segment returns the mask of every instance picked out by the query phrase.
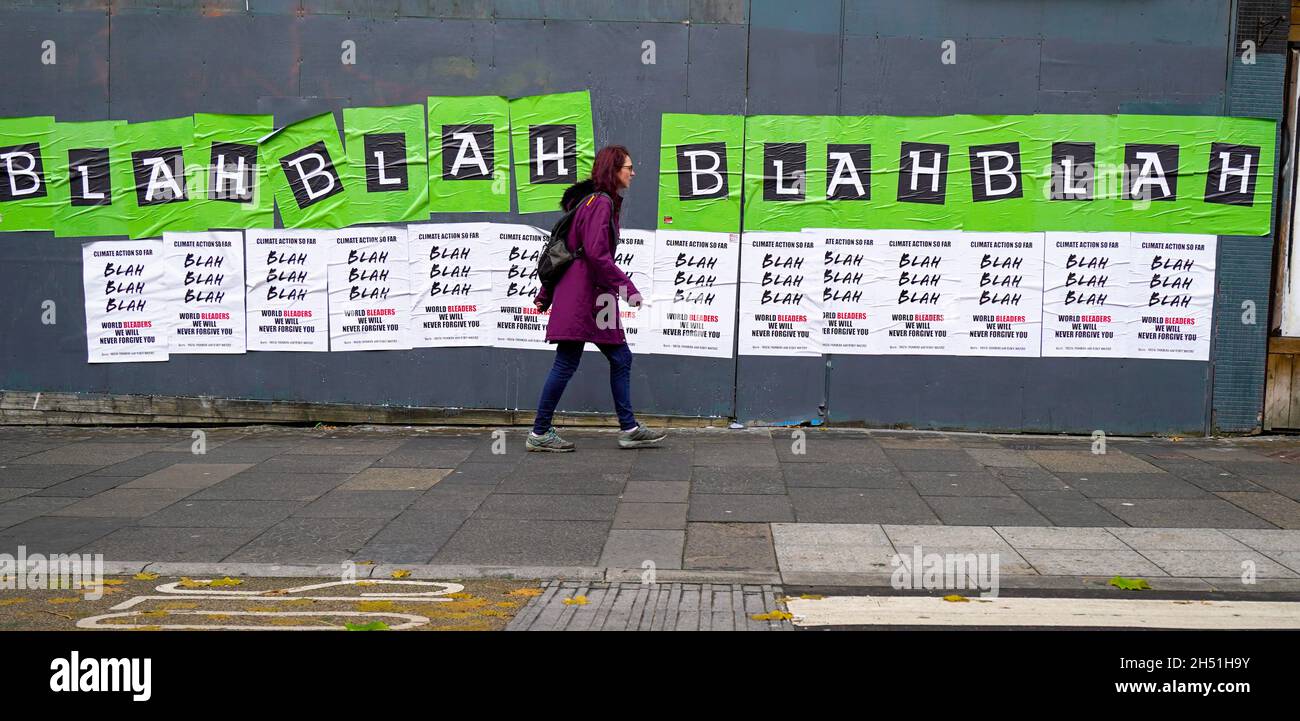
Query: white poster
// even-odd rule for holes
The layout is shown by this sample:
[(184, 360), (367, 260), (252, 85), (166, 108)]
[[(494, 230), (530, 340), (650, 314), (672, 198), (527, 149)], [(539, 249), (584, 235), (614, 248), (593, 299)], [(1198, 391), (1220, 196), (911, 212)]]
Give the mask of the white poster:
[(406, 229), (402, 227), (366, 227), (328, 231), (330, 249), (328, 272), (330, 351), (388, 350), (412, 348), (410, 338), (411, 286)]
[(170, 300), (171, 328), (170, 353), (205, 353), (240, 354), (246, 352), (245, 335), (244, 244), (243, 233), (238, 231), (210, 231), (189, 233), (165, 232), (163, 238), (164, 254)]
[(822, 354), (822, 275), (821, 248), (814, 238), (803, 232), (751, 232), (742, 234), (740, 262), (740, 289), (738, 353), (742, 355), (817, 356)]
[(1130, 357), (1208, 360), (1214, 289), (1217, 235), (1134, 233), (1131, 237), (1131, 286), (1136, 305), (1137, 320)]
[(303, 351), (324, 352), (329, 350), (329, 331), (327, 315), (327, 268), (329, 231), (281, 229), (245, 230), (247, 280), (246, 289), (248, 349), (260, 351)]
[(1035, 357), (1040, 356), (1043, 283), (1043, 235), (1038, 233), (961, 232), (958, 274), (961, 280), (960, 325), (956, 332), (958, 339), (953, 351), (959, 355)]
[(1135, 318), (1130, 285), (1130, 233), (1104, 233), (1048, 232), (1045, 236), (1042, 357), (1127, 357), (1130, 353)]
[(881, 321), (880, 331), (871, 333), (876, 339), (868, 343), (876, 354), (916, 354), (957, 355), (965, 341), (956, 335), (962, 329), (960, 297), (963, 285), (964, 248), (960, 231), (889, 230), (878, 232), (880, 248), (874, 256), (875, 262), (884, 268), (872, 269), (888, 277), (885, 292), (876, 299), (876, 313)]
[(88, 363), (168, 361), (171, 312), (165, 305), (169, 299), (162, 245), (161, 239), (89, 241), (82, 245)]
[(881, 261), (882, 253), (880, 231), (845, 229), (805, 229), (804, 233), (814, 240), (821, 255), (822, 279), (822, 349), (823, 353), (864, 354), (875, 352), (871, 347), (883, 325), (880, 315), (883, 295), (893, 280)]
[(537, 266), (540, 254), (549, 238), (549, 233), (528, 225), (502, 224), (490, 224), (488, 234), (492, 279), (489, 317), (494, 347), (549, 350), (555, 347), (544, 341), (549, 313), (540, 314), (532, 302), (541, 287), (537, 274)]
[(728, 358), (733, 357), (736, 293), (740, 240), (738, 234), (660, 229), (655, 233), (653, 300), (650, 309), (653, 353)]
[[(643, 296), (643, 302), (653, 298), (653, 256), (655, 248), (655, 231), (628, 229), (621, 229), (619, 242), (615, 254), (615, 263), (626, 273)], [(649, 337), (651, 315), (648, 305), (643, 305), (639, 308), (632, 308), (626, 299), (620, 298), (620, 321), (628, 345), (633, 351), (646, 353), (653, 351), (653, 344)], [(594, 345), (588, 344), (585, 349), (597, 350)]]
[(407, 227), (411, 272), (412, 306), (412, 346), (419, 347), (485, 346), (492, 344), (488, 314), (492, 298), (492, 274), (489, 257), (489, 223), (454, 223), (450, 224), (412, 224)]

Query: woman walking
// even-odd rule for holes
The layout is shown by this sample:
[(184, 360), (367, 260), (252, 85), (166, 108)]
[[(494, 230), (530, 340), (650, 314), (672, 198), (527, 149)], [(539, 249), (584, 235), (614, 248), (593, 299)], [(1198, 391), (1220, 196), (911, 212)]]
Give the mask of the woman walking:
[(580, 363), (585, 343), (594, 343), (610, 362), (610, 383), (621, 431), (617, 440), (621, 449), (648, 446), (662, 440), (666, 435), (637, 423), (630, 401), (630, 374), (632, 358), (621, 323), (618, 305), (621, 296), (633, 307), (639, 307), (642, 299), (632, 280), (614, 263), (613, 252), (617, 241), (622, 195), (635, 175), (631, 159), (625, 147), (615, 145), (602, 148), (595, 158), (591, 178), (567, 188), (560, 205), (566, 213), (577, 207), (566, 245), (575, 258), (551, 291), (544, 286), (533, 302), (542, 313), (554, 305), (548, 321), (546, 340), (557, 344), (555, 361), (542, 390), (534, 425), (526, 443), (527, 451), (572, 452), (576, 444), (562, 439), (550, 424), (565, 387)]

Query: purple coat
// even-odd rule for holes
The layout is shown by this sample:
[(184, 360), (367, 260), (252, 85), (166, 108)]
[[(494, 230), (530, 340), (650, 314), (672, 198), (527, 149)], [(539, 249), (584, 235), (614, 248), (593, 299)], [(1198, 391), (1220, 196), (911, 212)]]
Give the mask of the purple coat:
[[(550, 306), (546, 341), (581, 341), (605, 344), (621, 344), (626, 342), (618, 309), (620, 297), (630, 299), (640, 294), (626, 274), (614, 263), (610, 234), (612, 200), (602, 195), (584, 199), (573, 220), (567, 245), (571, 252), (576, 251), (580, 238), (584, 253), (571, 263), (553, 290), (543, 288), (534, 299)], [(613, 297), (614, 313), (599, 313), (608, 303), (600, 299), (605, 293)], [(598, 327), (598, 314), (613, 321), (605, 328)]]

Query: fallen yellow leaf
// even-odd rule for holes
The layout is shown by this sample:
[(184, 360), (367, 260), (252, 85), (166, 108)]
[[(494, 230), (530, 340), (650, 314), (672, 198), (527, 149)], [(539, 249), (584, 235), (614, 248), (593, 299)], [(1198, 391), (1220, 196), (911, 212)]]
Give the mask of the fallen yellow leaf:
[(506, 595), (516, 596), (533, 597), (540, 596), (543, 592), (543, 588), (527, 587), (525, 588), (521, 588), (510, 592)]
[(235, 579), (228, 577), (211, 581), (210, 584), (213, 587), (232, 586), (243, 585), (243, 579)]
[(752, 620), (761, 621), (778, 621), (791, 620), (793, 617), (791, 613), (778, 610), (774, 610), (767, 613), (750, 615)]
[(196, 581), (187, 577), (182, 577), (177, 585), (182, 588), (192, 589), (197, 588), (203, 588), (210, 585), (211, 581)]
[(395, 579), (400, 579), (405, 578), (411, 575), (411, 571), (404, 569), (399, 569), (392, 572), (391, 577)]
[(17, 597), (19, 598), (5, 599), (0, 599), (0, 606), (7, 606), (19, 604), (24, 603), (28, 601), (28, 599), (23, 597)]
[(588, 603), (586, 596), (581, 595), (563, 599), (563, 603), (566, 605), (587, 605)]
[(159, 576), (158, 574), (142, 572), (135, 574), (133, 578), (136, 580), (145, 581), (151, 581), (156, 580)]
[(970, 602), (970, 599), (964, 596), (954, 594), (943, 596), (943, 600), (950, 602), (955, 602), (959, 603)]
[(357, 604), (357, 610), (365, 612), (383, 612), (396, 610), (393, 602), (386, 600), (372, 600), (370, 601), (364, 601)]

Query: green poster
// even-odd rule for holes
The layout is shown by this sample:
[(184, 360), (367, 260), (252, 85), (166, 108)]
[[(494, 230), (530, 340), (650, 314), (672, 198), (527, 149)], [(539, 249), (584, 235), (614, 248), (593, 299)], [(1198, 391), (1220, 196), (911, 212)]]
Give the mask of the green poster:
[(273, 131), (273, 117), (268, 115), (242, 115), (194, 114), (194, 141), (196, 152), (202, 156), (202, 205), (210, 227), (236, 229), (273, 227), (274, 196), (266, 182), (267, 172), (258, 162), (258, 141)]
[(509, 107), (518, 209), (520, 213), (558, 211), (563, 192), (570, 185), (590, 176), (595, 152), (590, 97), (587, 91), (536, 96), (510, 100)]
[(0, 118), (0, 232), (32, 230), (51, 230), (53, 198), (49, 185), (53, 159), (51, 147), (54, 137), (55, 120), (52, 116), (21, 118)]
[(759, 231), (793, 231), (813, 227), (863, 227), (871, 222), (872, 200), (879, 200), (879, 189), (872, 189), (872, 170), (881, 166), (872, 159), (874, 118), (863, 116), (752, 116), (745, 119), (745, 229)]
[(351, 223), (390, 222), (425, 220), (429, 214), (429, 200), (425, 124), (425, 109), (422, 104), (386, 107), (347, 108), (343, 111), (348, 169), (346, 181), (349, 207), (348, 213)]
[[(1124, 168), (1119, 181), (1120, 198), (1112, 219), (1116, 229), (1146, 232), (1196, 232), (1261, 236), (1270, 232), (1274, 163), (1275, 128), (1272, 121), (1233, 118), (1123, 115), (1117, 117), (1117, 141), (1113, 160)], [(1166, 172), (1176, 167), (1176, 176)]]
[(258, 164), (267, 169), (284, 228), (341, 228), (351, 224), (343, 172), (346, 168), (346, 159), (333, 114), (325, 113), (282, 128), (274, 133), (259, 146)]
[(115, 139), (115, 131), (124, 121), (109, 120), (88, 122), (56, 122), (55, 137), (51, 147), (51, 190), (55, 203), (53, 210), (53, 229), (56, 237), (81, 237), (127, 235), (128, 230), (120, 206), (114, 203), (110, 158)]
[(685, 230), (735, 233), (740, 229), (742, 147), (745, 131), (744, 116), (715, 115), (663, 114), (661, 129), (658, 227)]
[[(926, 117), (757, 116), (746, 119), (745, 229), (792, 232), (807, 227), (838, 227), (994, 231), (1123, 231), (1264, 235), (1270, 231), (1274, 161), (1274, 122), (1267, 120), (1192, 116), (1082, 115), (984, 116), (961, 115)], [(866, 167), (870, 183), (858, 183)]]
[(164, 231), (204, 231), (210, 226), (202, 208), (202, 169), (206, 165), (193, 141), (193, 117), (187, 116), (174, 119), (117, 125), (114, 129), (114, 145), (111, 151), (113, 204), (121, 209), (130, 238), (157, 237)]
[(1025, 117), (1032, 127), (1034, 161), (1026, 165), (1024, 178), (1028, 189), (1035, 201), (1032, 224), (1040, 230), (1118, 230), (1111, 221), (1119, 209), (1122, 176), (1116, 143), (1117, 123), (1114, 115), (1036, 115)]
[(505, 98), (497, 96), (475, 96), (465, 97), (437, 96), (428, 98), (428, 130), (430, 209), (433, 213), (460, 212), (509, 212), (509, 104)]

